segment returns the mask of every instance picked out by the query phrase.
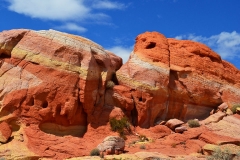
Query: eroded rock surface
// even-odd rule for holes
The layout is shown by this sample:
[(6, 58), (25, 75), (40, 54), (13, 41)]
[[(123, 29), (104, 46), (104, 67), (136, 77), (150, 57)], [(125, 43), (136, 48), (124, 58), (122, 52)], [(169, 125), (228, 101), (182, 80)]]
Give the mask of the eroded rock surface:
[(122, 66), (117, 72), (118, 86), (114, 88), (113, 98), (116, 106), (123, 108), (130, 117), (134, 125), (138, 125), (147, 128), (162, 120), (167, 120), (172, 118), (176, 118), (185, 121), (196, 118), (201, 120), (206, 118), (213, 109), (217, 109), (218, 106), (224, 102), (230, 105), (239, 103), (240, 91), (240, 74), (239, 70), (229, 63), (221, 59), (219, 55), (203, 44), (187, 40), (168, 39), (162, 34), (155, 32), (147, 32), (139, 35), (136, 39), (136, 43), (133, 51), (127, 63)]
[[(141, 34), (137, 37), (135, 46), (127, 63), (122, 66), (122, 59), (93, 42), (85, 38), (52, 30), (44, 31), (19, 30), (0, 32), (0, 122), (6, 122), (12, 129), (12, 139), (8, 143), (0, 145), (0, 156), (9, 159), (39, 158), (62, 159), (89, 155), (90, 151), (103, 141), (107, 135), (115, 136), (119, 134), (111, 131), (109, 124), (109, 119), (127, 117), (134, 132), (149, 136), (156, 141), (156, 145), (145, 147), (153, 152), (161, 152), (167, 155), (188, 154), (199, 152), (206, 143), (221, 144), (230, 143), (239, 144), (239, 119), (236, 115), (226, 117), (225, 113), (221, 114), (219, 119), (215, 117), (221, 112), (212, 115), (213, 120), (206, 119), (210, 112), (216, 110), (219, 105), (224, 104), (223, 111), (240, 102), (240, 71), (231, 64), (221, 59), (219, 55), (203, 44), (184, 40), (169, 39), (157, 32), (148, 32)], [(205, 119), (205, 125), (195, 129), (188, 129), (181, 134), (175, 133), (163, 125), (156, 125), (175, 118), (185, 122), (190, 119)], [(20, 147), (24, 152), (18, 153)], [(224, 130), (229, 126), (229, 132)], [(114, 85), (106, 87), (108, 83)]]
[[(0, 33), (0, 122), (5, 121), (12, 125), (15, 132), (21, 132), (26, 141), (23, 142), (34, 152), (43, 157), (66, 158), (73, 156), (82, 155), (82, 153), (76, 151), (77, 148), (70, 139), (62, 137), (65, 136), (82, 137), (87, 130), (87, 125), (100, 123), (105, 124), (108, 122), (99, 121), (104, 106), (105, 82), (111, 79), (113, 74), (122, 64), (122, 59), (111, 53), (106, 51), (99, 45), (85, 38), (64, 33), (52, 30), (44, 31), (20, 30), (5, 31)], [(72, 148), (63, 149), (67, 140)], [(62, 150), (65, 150), (63, 155)]]

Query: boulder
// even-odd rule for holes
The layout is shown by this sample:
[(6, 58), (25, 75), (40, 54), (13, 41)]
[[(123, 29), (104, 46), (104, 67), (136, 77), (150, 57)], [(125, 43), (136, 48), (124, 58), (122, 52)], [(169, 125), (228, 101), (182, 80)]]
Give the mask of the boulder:
[(222, 102), (222, 104), (218, 106), (218, 109), (223, 112), (223, 111), (227, 110), (228, 106), (228, 104), (224, 102), (223, 104)]
[(121, 108), (116, 107), (115, 106), (109, 115), (109, 120), (114, 118), (118, 120), (119, 120), (125, 116), (124, 113)]
[(167, 121), (165, 125), (171, 129), (173, 130), (177, 127), (183, 124), (184, 124), (184, 122), (180, 120), (176, 119), (171, 119)]
[(125, 146), (125, 142), (123, 138), (116, 136), (109, 136), (107, 137), (96, 147), (102, 152), (106, 151), (107, 154), (115, 154), (115, 153), (120, 151), (124, 151)]
[(207, 118), (201, 122), (199, 123), (204, 124), (215, 123), (221, 121), (219, 120), (223, 119), (224, 115), (225, 117), (226, 115), (227, 114), (221, 111), (218, 111), (218, 112), (212, 115), (211, 115)]
[(12, 131), (11, 127), (7, 124), (9, 123), (3, 122), (1, 122), (0, 125), (0, 142), (2, 143), (6, 143), (9, 139), (11, 137)]
[(176, 133), (184, 133), (182, 132), (187, 131), (187, 127), (185, 126), (179, 126), (181, 127), (176, 127), (175, 130)]

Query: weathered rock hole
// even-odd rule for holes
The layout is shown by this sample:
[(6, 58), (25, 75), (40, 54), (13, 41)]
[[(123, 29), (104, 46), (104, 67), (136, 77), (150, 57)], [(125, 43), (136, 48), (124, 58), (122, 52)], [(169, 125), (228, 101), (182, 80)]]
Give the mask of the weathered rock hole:
[(87, 127), (85, 126), (80, 125), (66, 126), (61, 125), (54, 123), (43, 123), (39, 125), (40, 130), (48, 134), (52, 134), (56, 136), (65, 136), (69, 135), (77, 137), (81, 137), (86, 133)]
[(159, 62), (159, 60), (155, 59), (153, 59), (153, 62)]
[(118, 81), (116, 73), (114, 72), (112, 75), (112, 79), (111, 79), (114, 83), (115, 85), (119, 85), (119, 81)]
[(61, 53), (65, 53), (63, 52), (67, 49), (65, 48), (67, 47), (63, 46), (59, 48), (54, 52), (54, 56), (61, 58), (63, 58), (63, 54), (59, 54)]
[(134, 109), (131, 111), (132, 123), (133, 126), (138, 126), (138, 112), (135, 105), (134, 104)]
[(67, 97), (66, 102), (69, 102), (71, 100), (68, 98)]
[(59, 103), (56, 108), (56, 114), (59, 114), (60, 116), (61, 110), (61, 105)]
[(101, 66), (103, 70), (107, 68), (106, 67), (103, 61), (99, 59), (96, 59), (95, 57), (97, 64), (98, 64), (100, 68)]
[(91, 48), (91, 52), (93, 55), (97, 55), (97, 52)]
[(43, 108), (47, 108), (48, 106), (48, 102), (46, 101), (44, 101), (42, 105)]
[(7, 58), (11, 58), (11, 55), (8, 54), (3, 52), (4, 53), (0, 53), (0, 58), (3, 59)]
[(20, 125), (16, 120), (12, 120), (14, 121), (9, 122), (9, 124), (11, 127), (13, 132), (19, 131), (20, 129)]
[(144, 38), (140, 39), (144, 42), (146, 41), (146, 38)]
[(39, 63), (35, 62), (30, 62), (35, 65), (39, 65)]
[(154, 42), (150, 42), (146, 47), (146, 49), (151, 49), (155, 47), (156, 45), (156, 43)]
[(32, 106), (34, 106), (34, 98), (32, 96), (27, 103), (27, 105)]

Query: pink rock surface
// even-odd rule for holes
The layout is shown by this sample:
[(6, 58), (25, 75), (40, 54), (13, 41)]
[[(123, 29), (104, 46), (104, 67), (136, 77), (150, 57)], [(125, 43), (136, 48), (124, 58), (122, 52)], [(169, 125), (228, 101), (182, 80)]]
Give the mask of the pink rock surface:
[[(68, 142), (69, 149), (65, 149), (64, 144), (72, 139), (64, 136), (82, 137), (87, 130), (87, 124), (99, 126), (99, 123), (107, 124), (108, 120), (104, 121), (104, 112), (98, 112), (104, 110), (105, 81), (111, 80), (113, 74), (122, 64), (122, 59), (111, 53), (106, 52), (101, 46), (85, 38), (52, 30), (46, 31), (18, 30), (13, 30), (9, 31), (0, 32), (0, 121), (7, 121), (15, 127), (17, 131), (21, 131), (26, 140), (24, 141), (30, 150), (40, 156), (46, 156), (49, 154), (50, 157), (60, 159), (84, 154), (77, 151), (79, 147), (75, 147), (74, 143)], [(106, 110), (108, 115), (112, 110)], [(50, 143), (44, 140), (48, 139)], [(81, 144), (83, 142), (77, 141)]]
[[(85, 38), (52, 30), (46, 31), (18, 30), (0, 32), (0, 122), (6, 122), (12, 129), (14, 139), (8, 143), (0, 146), (0, 153), (8, 158), (13, 154), (17, 154), (16, 148), (12, 147), (21, 144), (24, 148), (24, 154), (29, 155), (21, 159), (33, 157), (38, 158), (43, 157), (53, 159), (65, 159), (80, 156), (89, 155), (90, 151), (103, 141), (106, 136), (118, 136), (117, 132), (112, 132), (109, 123), (109, 119), (127, 117), (131, 125), (133, 133), (143, 134), (155, 140), (152, 145), (147, 145), (146, 149), (153, 152), (161, 152), (168, 155), (189, 154), (198, 152), (205, 143), (221, 144), (226, 143), (239, 143), (239, 138), (236, 131), (234, 127), (238, 126), (239, 117), (237, 115), (226, 117), (223, 113), (217, 120), (195, 129), (189, 129), (181, 134), (172, 132), (169, 128), (163, 125), (156, 125), (160, 122), (175, 118), (185, 122), (190, 119), (197, 119), (202, 120), (208, 117), (211, 110), (216, 109), (220, 104), (225, 103), (231, 108), (233, 104), (240, 103), (240, 72), (231, 64), (222, 60), (220, 56), (205, 45), (196, 42), (170, 39), (157, 32), (147, 32), (137, 36), (135, 46), (127, 63), (122, 66), (122, 59), (93, 42)], [(134, 134), (127, 134), (128, 143), (135, 138)], [(128, 148), (129, 153), (134, 153), (140, 150), (136, 148)], [(111, 80), (116, 85), (107, 88), (106, 84)], [(223, 126), (229, 126), (229, 132), (223, 130)], [(209, 118), (214, 118), (215, 114)]]
[(9, 139), (12, 133), (12, 129), (11, 128), (8, 124), (9, 123), (3, 122), (1, 123), (0, 124), (0, 142), (2, 143), (6, 143)]

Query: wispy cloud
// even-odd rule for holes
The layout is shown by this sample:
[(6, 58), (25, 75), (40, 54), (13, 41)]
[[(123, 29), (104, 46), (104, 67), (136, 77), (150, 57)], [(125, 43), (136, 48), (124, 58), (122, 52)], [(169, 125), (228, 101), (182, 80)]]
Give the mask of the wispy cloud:
[(78, 19), (84, 19), (86, 15), (90, 13), (91, 9), (85, 6), (83, 2), (83, 0), (7, 0), (11, 3), (8, 7), (9, 10), (34, 18), (37, 18), (49, 20), (55, 20), (62, 21)]
[(110, 0), (106, 0), (98, 1), (100, 0), (95, 0), (92, 6), (93, 8), (100, 9), (122, 9), (126, 8), (126, 5), (122, 3), (109, 1)]
[(238, 33), (235, 31), (231, 32), (221, 32), (221, 33), (217, 35), (213, 35), (209, 37), (200, 36), (194, 35), (196, 34), (181, 35), (174, 37), (177, 39), (187, 39), (203, 43), (207, 45), (212, 49), (219, 54), (220, 54), (223, 59), (228, 59), (230, 60), (236, 58), (240, 58), (240, 33)]
[(78, 24), (72, 23), (67, 23), (65, 24), (54, 28), (61, 30), (75, 31), (81, 33), (85, 32), (88, 30), (86, 28), (76, 25)]
[(121, 46), (114, 46), (106, 49), (112, 52), (117, 55), (123, 59), (123, 63), (127, 62), (127, 61), (129, 58), (131, 51), (132, 53), (133, 47), (134, 46), (127, 46), (129, 47)]
[[(108, 20), (110, 16), (100, 11), (102, 10), (111, 9), (122, 9), (126, 7), (126, 5), (120, 2), (115, 1), (103, 0), (4, 0), (8, 2), (8, 8), (9, 10), (29, 17), (52, 21), (59, 21), (63, 24), (62, 29), (74, 30), (79, 32), (86, 31), (84, 28), (78, 27), (77, 23), (89, 21), (93, 21), (99, 23), (100, 21), (104, 21)], [(74, 21), (75, 25), (72, 25)]]

